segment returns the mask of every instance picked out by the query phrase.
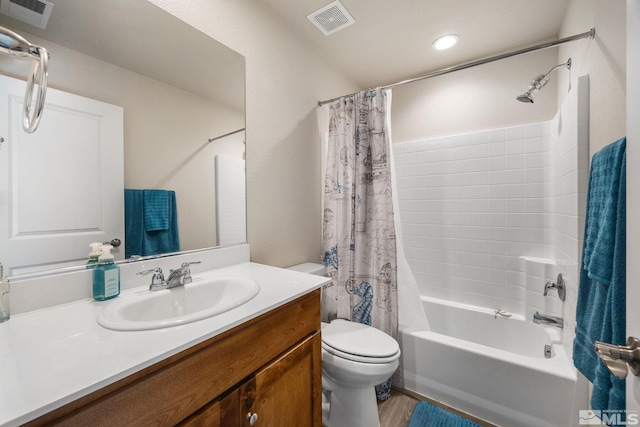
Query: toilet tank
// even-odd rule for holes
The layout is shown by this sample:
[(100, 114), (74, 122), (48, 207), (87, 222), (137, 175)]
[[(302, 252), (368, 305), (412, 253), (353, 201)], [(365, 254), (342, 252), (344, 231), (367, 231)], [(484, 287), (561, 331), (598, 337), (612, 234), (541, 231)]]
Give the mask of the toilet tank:
[(325, 266), (321, 264), (307, 262), (309, 263), (303, 263), (288, 267), (288, 269), (304, 273), (316, 275), (321, 276), (325, 276)]
[[(290, 266), (288, 269), (304, 273), (321, 276), (325, 276), (326, 270), (325, 266), (322, 264), (309, 262)], [(337, 303), (335, 298), (327, 299), (323, 294), (321, 306), (321, 318), (323, 322), (329, 322), (331, 319), (336, 317), (335, 314), (331, 315), (330, 313), (335, 313), (337, 309), (336, 305)]]

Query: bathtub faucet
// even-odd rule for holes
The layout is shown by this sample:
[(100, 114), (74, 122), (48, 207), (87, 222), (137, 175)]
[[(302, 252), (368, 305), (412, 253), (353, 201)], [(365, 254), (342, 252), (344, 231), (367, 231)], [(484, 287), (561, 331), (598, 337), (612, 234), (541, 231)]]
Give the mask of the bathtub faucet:
[(564, 325), (564, 321), (563, 318), (550, 315), (541, 314), (537, 312), (533, 316), (533, 322), (537, 324), (543, 324), (557, 327), (562, 329)]
[(558, 296), (561, 301), (565, 301), (566, 297), (566, 288), (564, 280), (562, 273), (559, 273), (555, 282), (553, 281), (548, 281), (545, 285), (543, 293), (543, 296), (547, 296), (549, 290), (556, 289), (558, 293)]

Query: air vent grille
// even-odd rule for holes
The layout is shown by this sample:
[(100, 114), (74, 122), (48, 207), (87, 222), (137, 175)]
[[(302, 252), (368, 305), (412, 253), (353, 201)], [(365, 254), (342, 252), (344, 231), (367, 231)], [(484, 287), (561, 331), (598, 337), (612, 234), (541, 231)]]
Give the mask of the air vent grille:
[(10, 0), (10, 2), (28, 9), (42, 15), (45, 10), (47, 5), (41, 1), (35, 0)]
[(0, 7), (0, 12), (6, 15), (26, 23), (42, 29), (45, 29), (54, 5), (46, 0), (1, 0)]
[(327, 36), (355, 23), (353, 18), (340, 2), (336, 0), (332, 3), (309, 15), (307, 17), (321, 32)]

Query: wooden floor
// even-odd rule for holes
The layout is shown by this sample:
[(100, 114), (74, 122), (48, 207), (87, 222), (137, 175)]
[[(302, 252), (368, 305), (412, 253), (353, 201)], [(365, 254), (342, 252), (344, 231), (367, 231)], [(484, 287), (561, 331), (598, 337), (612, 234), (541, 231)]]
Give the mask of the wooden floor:
[(393, 389), (390, 398), (386, 401), (378, 403), (378, 408), (380, 423), (380, 427), (405, 427), (407, 426), (416, 404), (419, 400), (402, 393), (395, 389)]
[(468, 414), (466, 414), (428, 398), (416, 394), (408, 390), (399, 390), (392, 387), (391, 397), (386, 401), (378, 403), (378, 408), (380, 423), (380, 427), (406, 427), (410, 419), (414, 409), (419, 400), (426, 400), (437, 406), (442, 407), (462, 417), (474, 422), (483, 427), (497, 427), (492, 424)]

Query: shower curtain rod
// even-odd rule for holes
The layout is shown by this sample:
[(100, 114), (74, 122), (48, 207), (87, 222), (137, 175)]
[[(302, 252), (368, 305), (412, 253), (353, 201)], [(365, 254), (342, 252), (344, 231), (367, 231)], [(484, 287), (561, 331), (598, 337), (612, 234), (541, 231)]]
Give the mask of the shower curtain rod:
[[(594, 39), (595, 35), (595, 28), (591, 28), (589, 31), (579, 34), (554, 41), (540, 44), (487, 58), (445, 68), (412, 78), (385, 85), (380, 87), (382, 89), (388, 89), (397, 86), (450, 73), (470, 68), (492, 62), (535, 51), (551, 48), (561, 44), (586, 38)], [(322, 101), (318, 101), (318, 107), (338, 100), (345, 96), (354, 96), (358, 92)]]
[(240, 132), (245, 131), (245, 128), (241, 128), (241, 129), (236, 130), (219, 136), (211, 138), (208, 139), (209, 144), (210, 143), (217, 140)]

